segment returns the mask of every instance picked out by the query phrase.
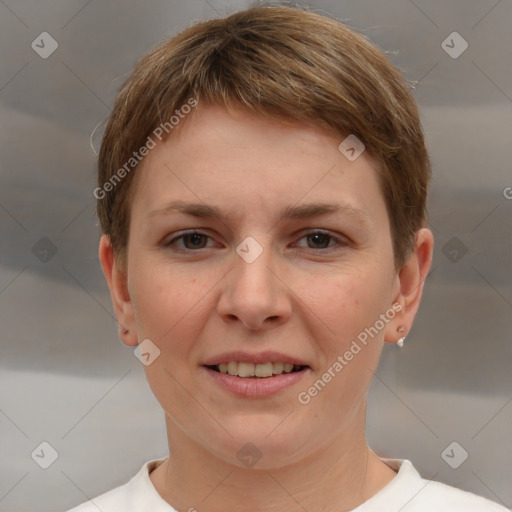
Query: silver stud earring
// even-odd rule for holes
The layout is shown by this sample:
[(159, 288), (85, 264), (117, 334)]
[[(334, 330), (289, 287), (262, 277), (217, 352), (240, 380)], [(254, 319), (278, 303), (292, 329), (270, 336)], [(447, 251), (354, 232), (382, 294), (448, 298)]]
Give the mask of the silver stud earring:
[[(404, 346), (405, 336), (404, 336), (397, 340), (396, 345), (400, 348), (402, 348)], [(401, 333), (405, 332), (405, 328), (402, 326), (400, 326), (397, 330), (397, 332)]]

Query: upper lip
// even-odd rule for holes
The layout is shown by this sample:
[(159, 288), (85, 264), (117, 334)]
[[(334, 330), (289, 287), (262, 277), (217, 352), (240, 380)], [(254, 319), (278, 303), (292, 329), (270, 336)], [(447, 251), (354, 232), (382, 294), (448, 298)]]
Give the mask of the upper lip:
[(205, 366), (211, 366), (218, 365), (222, 363), (228, 363), (233, 361), (238, 362), (244, 362), (256, 364), (261, 364), (270, 362), (275, 363), (286, 363), (304, 366), (309, 366), (306, 362), (296, 357), (273, 351), (266, 351), (258, 353), (251, 353), (243, 351), (230, 351), (214, 356), (206, 360), (203, 364)]

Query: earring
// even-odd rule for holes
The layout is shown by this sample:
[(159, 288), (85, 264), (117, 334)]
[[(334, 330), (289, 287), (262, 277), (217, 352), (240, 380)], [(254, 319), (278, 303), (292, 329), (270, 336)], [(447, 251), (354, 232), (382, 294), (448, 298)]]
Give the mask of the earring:
[[(400, 348), (402, 348), (404, 346), (405, 336), (404, 336), (397, 340), (396, 345)], [(402, 326), (401, 326), (396, 330), (400, 333), (401, 333), (405, 332), (405, 328)]]

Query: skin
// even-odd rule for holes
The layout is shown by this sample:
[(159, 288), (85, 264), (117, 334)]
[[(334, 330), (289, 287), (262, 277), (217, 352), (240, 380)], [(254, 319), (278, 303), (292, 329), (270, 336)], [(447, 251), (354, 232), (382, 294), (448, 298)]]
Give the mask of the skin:
[[(177, 510), (224, 511), (349, 511), (374, 495), (397, 475), (367, 446), (365, 434), (367, 393), (385, 341), (393, 344), (410, 330), (432, 260), (433, 236), (429, 229), (418, 230), (415, 246), (401, 272), (395, 272), (389, 219), (373, 162), (366, 151), (352, 163), (337, 148), (343, 138), (317, 125), (269, 120), (240, 109), (200, 104), (196, 112), (183, 121), (167, 140), (151, 151), (138, 169), (134, 184), (126, 268), (119, 266), (106, 235), (100, 240), (100, 257), (120, 326), (120, 338), (129, 347), (149, 338), (162, 352), (145, 370), (152, 391), (164, 410), (171, 456), (149, 475), (158, 493)], [(234, 396), (214, 384), (201, 366), (208, 357), (236, 349), (252, 352), (274, 350), (306, 360), (311, 369), (298, 383), (270, 398), (251, 399)], [(308, 389), (350, 346), (353, 340), (398, 301), (404, 308), (306, 405), (299, 404), (297, 394)], [(365, 222), (342, 213), (279, 222), (279, 213), (285, 206), (329, 201), (346, 203), (366, 213)], [(218, 206), (226, 212), (226, 218), (198, 218), (176, 212), (149, 215), (175, 199)], [(248, 235), (257, 240), (264, 252), (249, 264), (234, 251)], [(262, 456), (255, 466), (247, 468), (236, 455), (247, 442), (255, 444)], [(194, 228), (208, 236), (181, 240), (168, 247), (165, 243)], [(344, 245), (331, 238), (306, 237), (316, 229), (345, 241)]]

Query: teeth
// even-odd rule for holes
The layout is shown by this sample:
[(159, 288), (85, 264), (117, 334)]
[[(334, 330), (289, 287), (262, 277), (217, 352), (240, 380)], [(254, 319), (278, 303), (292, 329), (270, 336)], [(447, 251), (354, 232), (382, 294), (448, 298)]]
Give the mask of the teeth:
[(238, 363), (236, 362), (229, 362), (227, 365), (227, 370), (228, 374), (235, 376), (238, 375)]
[(254, 376), (262, 378), (270, 377), (273, 375), (279, 375), (283, 373), (290, 373), (294, 368), (298, 370), (300, 366), (289, 363), (275, 363), (267, 362), (269, 363), (256, 364), (244, 362), (240, 362), (230, 361), (232, 362), (222, 363), (217, 366), (220, 373), (241, 377), (254, 377)]
[(255, 368), (254, 372), (256, 377), (271, 377), (273, 374), (273, 367), (272, 363), (266, 363), (262, 364), (258, 364), (254, 365)]
[(284, 364), (282, 363), (273, 363), (272, 366), (272, 370), (273, 374), (279, 374), (283, 373), (284, 368)]
[(251, 377), (255, 375), (255, 365), (251, 363), (240, 362), (239, 364), (238, 362), (238, 376), (241, 377)]

